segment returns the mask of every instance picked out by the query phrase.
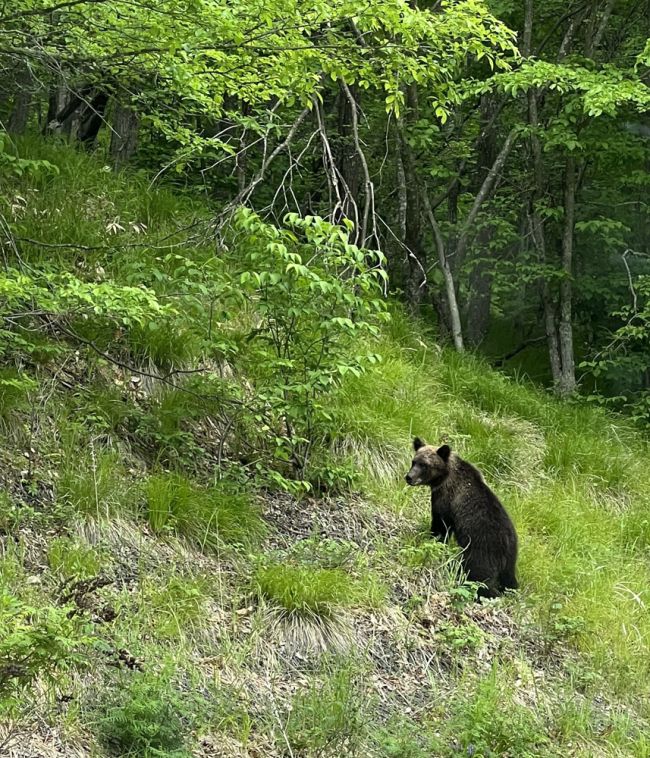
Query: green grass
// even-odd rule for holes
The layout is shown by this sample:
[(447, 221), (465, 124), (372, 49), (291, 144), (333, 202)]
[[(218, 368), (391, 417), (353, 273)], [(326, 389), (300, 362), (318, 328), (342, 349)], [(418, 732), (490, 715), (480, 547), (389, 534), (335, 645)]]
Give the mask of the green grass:
[(52, 572), (63, 580), (85, 580), (99, 575), (101, 571), (107, 567), (107, 562), (100, 552), (87, 545), (83, 544), (68, 537), (56, 538), (49, 542), (47, 556), (49, 566)]
[(366, 729), (364, 710), (367, 706), (362, 681), (361, 670), (353, 662), (347, 663), (334, 661), (324, 675), (294, 697), (287, 717), (283, 734), (278, 736), (279, 748), (283, 748), (287, 745), (298, 754), (355, 755), (363, 745)]
[(183, 537), (203, 550), (217, 552), (223, 544), (253, 546), (259, 542), (265, 531), (264, 525), (258, 513), (251, 503), (248, 495), (225, 484), (207, 488), (199, 486), (183, 475), (176, 473), (163, 473), (150, 476), (145, 485), (145, 492), (148, 522), (155, 533), (171, 532)]
[(163, 640), (179, 640), (200, 632), (206, 627), (207, 605), (210, 598), (211, 584), (205, 577), (176, 575), (165, 577), (148, 577), (140, 584), (138, 600), (139, 605), (138, 620), (143, 629), (155, 629), (156, 637)]
[(546, 733), (543, 713), (538, 713), (535, 707), (518, 702), (513, 684), (515, 678), (512, 672), (495, 664), (490, 673), (475, 684), (467, 682), (466, 686), (469, 691), (464, 695), (460, 694), (453, 706), (444, 730), (449, 736), (453, 735), (463, 753), (476, 756), (509, 755), (525, 758), (547, 755), (551, 755), (556, 751), (549, 750), (549, 740)]
[(281, 565), (263, 565), (255, 571), (254, 583), (260, 595), (272, 604), (287, 613), (311, 617), (330, 617), (343, 608), (358, 606), (376, 606), (382, 601), (382, 588), (370, 578), (356, 579), (340, 568), (316, 568), (305, 566)]
[(6, 431), (11, 427), (11, 423), (17, 412), (26, 410), (29, 406), (29, 400), (30, 392), (36, 389), (37, 385), (35, 380), (12, 368), (0, 369), (0, 426)]
[[(236, 350), (222, 346), (217, 332), (253, 323), (254, 303), (221, 307), (217, 291), (213, 315), (199, 301), (157, 325), (119, 329), (88, 323), (88, 334), (128, 365), (171, 368), (211, 361), (207, 372), (173, 379), (194, 393), (159, 387), (60, 339), (26, 332), (29, 359), (20, 375), (11, 362), (0, 373), (0, 422), (8, 433), (0, 452), (0, 582), (20, 604), (25, 639), (45, 659), (54, 640), (56, 664), (33, 694), (21, 686), (18, 698), (27, 736), (37, 730), (28, 718), (33, 710), (40, 723), (63, 724), (70, 755), (81, 745), (95, 755), (188, 756), (203, 729), (226, 755), (375, 755), (390, 758), (465, 755), (648, 756), (650, 653), (650, 459), (647, 441), (625, 420), (583, 403), (560, 403), (535, 386), (495, 372), (481, 359), (438, 348), (428, 327), (392, 305), (393, 318), (373, 347), (384, 359), (359, 378), (349, 375), (336, 396), (326, 398), (327, 421), (318, 430), (309, 475), (332, 499), (295, 501), (271, 491), (260, 452), (275, 445), (264, 408), (248, 413), (256, 367), (243, 377)], [(62, 245), (73, 243), (102, 249), (46, 248), (23, 240), (20, 251), (29, 267), (154, 287), (164, 303), (173, 302), (181, 282), (199, 290), (211, 267), (229, 265), (199, 239), (186, 250), (175, 232), (208, 212), (192, 199), (148, 189), (148, 177), (107, 172), (96, 158), (36, 138), (17, 142), (22, 154), (55, 162), (60, 173), (10, 180), (1, 197), (24, 197), (16, 211), (3, 204), (18, 237)], [(427, 538), (428, 491), (404, 485), (414, 434), (434, 443), (445, 437), (460, 454), (479, 467), (511, 513), (520, 535), (519, 594), (482, 606), (469, 603), (453, 548)], [(70, 620), (61, 605), (63, 585), (102, 574), (112, 583), (84, 597)], [(56, 631), (74, 618), (94, 642), (83, 650), (84, 674), (68, 672), (80, 652)], [(273, 523), (267, 526), (255, 502), (264, 497)], [(48, 618), (53, 623), (40, 650), (37, 637)], [(335, 649), (351, 657), (332, 661), (325, 652)], [(116, 611), (111, 620), (101, 620), (104, 606)]]
[[(557, 402), (537, 389), (491, 371), (480, 359), (403, 342), (399, 345), (385, 336), (377, 348), (385, 360), (358, 379), (347, 380), (332, 410), (332, 447), (346, 457), (353, 450), (363, 474), (362, 488), (380, 505), (416, 517), (427, 514), (427, 491), (407, 489), (401, 482), (411, 456), (410, 439), (416, 434), (435, 443), (445, 436), (455, 450), (479, 467), (509, 509), (521, 536), (519, 571), (523, 595), (541, 626), (551, 605), (558, 604), (579, 629), (571, 640), (597, 670), (605, 672), (616, 692), (644, 692), (650, 671), (650, 563), (647, 556), (650, 545), (650, 458), (647, 445), (625, 421), (590, 406)], [(401, 555), (405, 563), (427, 562), (414, 546)], [(397, 313), (396, 336), (401, 336), (404, 318)]]
[(57, 489), (57, 496), (62, 502), (81, 514), (102, 518), (110, 518), (119, 514), (132, 513), (137, 510), (137, 494), (125, 471), (121, 457), (115, 452), (103, 449), (100, 445), (91, 443), (89, 450), (68, 451), (62, 463)]

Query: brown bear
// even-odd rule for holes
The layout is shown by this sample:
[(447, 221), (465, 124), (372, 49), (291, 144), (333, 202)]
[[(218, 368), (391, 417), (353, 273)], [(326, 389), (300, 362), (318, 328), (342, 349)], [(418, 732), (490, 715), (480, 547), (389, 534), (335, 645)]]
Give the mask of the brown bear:
[(413, 442), (415, 453), (410, 471), (405, 475), (406, 482), (412, 486), (422, 485), (431, 487), (432, 534), (445, 542), (453, 534), (462, 550), (462, 563), (469, 580), (484, 584), (478, 591), (479, 597), (495, 597), (507, 589), (516, 589), (518, 585), (515, 574), (518, 545), (515, 528), (502, 504), (485, 482), (481, 474), (474, 466), (460, 458), (445, 444), (437, 448), (426, 444), (418, 437)]

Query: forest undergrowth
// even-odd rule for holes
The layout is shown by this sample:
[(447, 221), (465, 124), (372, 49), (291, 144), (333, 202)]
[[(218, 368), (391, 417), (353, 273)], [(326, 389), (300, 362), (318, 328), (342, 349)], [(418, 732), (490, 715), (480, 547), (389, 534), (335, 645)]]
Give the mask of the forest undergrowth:
[[(0, 754), (10, 756), (387, 756), (650, 756), (650, 514), (650, 464), (646, 442), (625, 420), (579, 401), (560, 403), (525, 381), (496, 372), (480, 359), (440, 349), (432, 331), (384, 298), (375, 260), (368, 263), (332, 226), (293, 219), (290, 229), (277, 233), (251, 213), (220, 238), (210, 226), (210, 208), (190, 195), (149, 188), (149, 177), (114, 173), (93, 158), (51, 142), (26, 138), (17, 148), (30, 156), (29, 170), (2, 186), (4, 346), (0, 379)], [(416, 433), (432, 443), (443, 439), (480, 469), (508, 508), (520, 536), (519, 591), (492, 602), (474, 603), (474, 587), (462, 581), (455, 548), (432, 541), (427, 534), (428, 492), (405, 487), (411, 440)], [(330, 257), (321, 269), (301, 252), (310, 246)], [(340, 265), (355, 282), (354, 292), (336, 283)], [(332, 306), (331, 324), (323, 333), (319, 309)], [(356, 310), (355, 322), (338, 313), (339, 304)], [(305, 346), (319, 344), (318, 361)]]

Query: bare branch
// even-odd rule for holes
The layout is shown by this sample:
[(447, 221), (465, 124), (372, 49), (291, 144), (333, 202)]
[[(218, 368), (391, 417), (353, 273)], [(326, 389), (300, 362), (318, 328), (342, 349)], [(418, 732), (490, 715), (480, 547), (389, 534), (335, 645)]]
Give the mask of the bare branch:
[[(347, 84), (341, 80), (341, 85), (351, 107), (352, 126), (355, 149), (359, 157), (364, 175), (365, 191), (363, 218), (359, 243), (361, 247), (365, 247), (370, 239), (374, 239), (376, 244), (380, 244), (377, 234), (375, 211), (374, 186), (371, 179), (367, 161), (360, 142), (358, 126), (358, 116), (357, 111), (358, 105)], [(369, 217), (372, 221), (373, 231), (369, 238), (367, 233)]]
[(49, 7), (27, 10), (15, 14), (7, 17), (1, 18), (0, 21), (4, 24), (17, 20), (38, 15), (48, 15), (56, 11), (69, 8), (80, 5), (102, 4), (108, 2), (108, 0), (66, 0), (66, 1)]
[[(332, 217), (335, 221), (337, 216), (337, 211), (344, 211), (347, 205), (353, 209), (355, 228), (358, 228), (359, 222), (359, 210), (355, 199), (345, 179), (337, 166), (325, 127), (325, 121), (322, 106), (318, 100), (315, 100), (318, 127), (323, 147), (324, 157), (324, 163), (329, 182), (336, 195), (337, 201), (332, 212)], [(343, 190), (343, 196), (341, 193), (341, 187)]]
[(437, 251), (439, 264), (444, 277), (448, 305), (451, 319), (452, 333), (455, 348), (459, 352), (464, 352), (464, 345), (462, 331), (462, 327), (452, 272), (447, 259), (444, 240), (425, 189), (420, 193), (428, 220), (432, 230)]
[(456, 254), (460, 265), (473, 234), (473, 228), (481, 208), (491, 193), (495, 182), (501, 171), (517, 139), (517, 128), (513, 128), (507, 136), (505, 141), (492, 166), (488, 172), (481, 186), (463, 226), (456, 249)]
[(262, 165), (250, 183), (236, 195), (234, 199), (226, 206), (220, 215), (221, 219), (225, 218), (236, 207), (247, 202), (257, 186), (265, 179), (266, 172), (277, 156), (287, 149), (295, 137), (300, 126), (308, 114), (310, 109), (306, 107), (298, 116), (291, 127), (284, 140), (279, 144), (275, 148), (271, 153), (265, 156)]

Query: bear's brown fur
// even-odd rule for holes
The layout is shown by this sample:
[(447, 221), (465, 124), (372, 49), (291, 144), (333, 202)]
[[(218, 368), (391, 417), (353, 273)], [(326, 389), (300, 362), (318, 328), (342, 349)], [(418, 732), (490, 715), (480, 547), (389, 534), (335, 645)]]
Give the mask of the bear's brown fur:
[(415, 456), (405, 480), (412, 486), (430, 486), (431, 492), (432, 535), (445, 541), (453, 534), (463, 551), (462, 561), (469, 580), (483, 583), (485, 587), (479, 588), (479, 597), (495, 597), (506, 589), (516, 589), (518, 585), (515, 573), (518, 545), (515, 528), (504, 507), (485, 482), (480, 471), (454, 453), (447, 444), (437, 447), (429, 446), (417, 437), (414, 441)]

